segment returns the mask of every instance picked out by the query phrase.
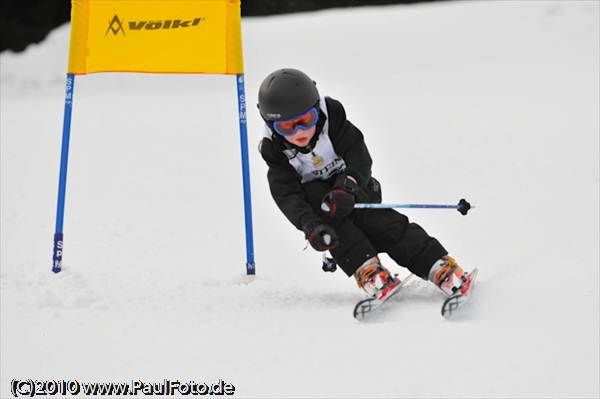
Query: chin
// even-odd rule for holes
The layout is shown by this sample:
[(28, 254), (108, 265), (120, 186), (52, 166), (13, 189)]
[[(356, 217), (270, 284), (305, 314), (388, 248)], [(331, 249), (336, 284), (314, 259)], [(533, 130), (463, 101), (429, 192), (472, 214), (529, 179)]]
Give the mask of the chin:
[(310, 142), (310, 140), (304, 140), (306, 141), (299, 142), (295, 142), (294, 144), (299, 147), (303, 147), (307, 146)]

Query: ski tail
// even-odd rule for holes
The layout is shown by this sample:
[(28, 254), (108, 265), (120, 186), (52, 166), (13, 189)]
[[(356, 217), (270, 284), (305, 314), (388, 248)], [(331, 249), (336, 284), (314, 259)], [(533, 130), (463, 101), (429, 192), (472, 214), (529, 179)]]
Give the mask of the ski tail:
[(476, 268), (466, 275), (467, 281), (460, 288), (455, 294), (449, 296), (444, 302), (441, 309), (441, 313), (444, 318), (450, 319), (457, 313), (458, 309), (462, 307), (468, 301), (472, 295), (478, 273), (478, 269)]

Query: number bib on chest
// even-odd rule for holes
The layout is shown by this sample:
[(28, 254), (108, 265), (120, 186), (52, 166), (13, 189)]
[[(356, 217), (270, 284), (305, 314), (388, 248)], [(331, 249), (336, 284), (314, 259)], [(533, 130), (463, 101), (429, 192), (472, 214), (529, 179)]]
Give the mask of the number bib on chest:
[(305, 154), (292, 150), (288, 150), (284, 151), (288, 157), (289, 162), (301, 177), (301, 182), (304, 183), (319, 179), (324, 180), (341, 171), (345, 170), (346, 166), (344, 160), (336, 154), (330, 139), (327, 133), (323, 131), (318, 139), (315, 147), (312, 152)]

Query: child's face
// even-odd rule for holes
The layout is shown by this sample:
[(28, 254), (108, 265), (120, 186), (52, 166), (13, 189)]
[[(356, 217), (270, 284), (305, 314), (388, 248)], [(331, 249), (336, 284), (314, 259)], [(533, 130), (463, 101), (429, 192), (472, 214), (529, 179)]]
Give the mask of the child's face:
[(308, 145), (315, 134), (316, 130), (316, 125), (306, 130), (298, 129), (295, 135), (289, 136), (284, 136), (285, 140), (299, 147), (304, 147)]

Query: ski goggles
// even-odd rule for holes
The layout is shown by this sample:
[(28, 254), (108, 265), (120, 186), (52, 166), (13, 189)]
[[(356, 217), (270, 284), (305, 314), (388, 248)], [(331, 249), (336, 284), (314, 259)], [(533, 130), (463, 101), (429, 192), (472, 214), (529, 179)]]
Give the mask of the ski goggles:
[(318, 117), (319, 113), (316, 107), (313, 107), (305, 113), (301, 115), (288, 120), (278, 121), (273, 122), (273, 128), (277, 134), (285, 137), (295, 135), (299, 129), (305, 130), (311, 128), (316, 125), (318, 121)]

